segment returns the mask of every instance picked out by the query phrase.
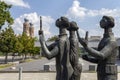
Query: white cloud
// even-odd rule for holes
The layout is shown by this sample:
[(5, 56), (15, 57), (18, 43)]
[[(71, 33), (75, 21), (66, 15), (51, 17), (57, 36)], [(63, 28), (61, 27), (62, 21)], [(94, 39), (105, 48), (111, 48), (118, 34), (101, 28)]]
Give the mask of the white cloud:
[(120, 17), (118, 18), (116, 18), (115, 21), (115, 27), (113, 28), (114, 34), (116, 37), (120, 37)]
[(86, 31), (80, 28), (79, 31), (80, 36), (83, 37), (85, 36)]
[(119, 15), (120, 11), (120, 9), (110, 9), (102, 8), (99, 10), (91, 10), (84, 7), (81, 7), (80, 2), (78, 0), (74, 0), (72, 5), (69, 9), (66, 14), (67, 17), (74, 19), (79, 18), (77, 19), (81, 19), (87, 17), (93, 17), (103, 15), (101, 16), (106, 15), (107, 15), (115, 17), (120, 17), (120, 13)]
[[(89, 26), (90, 24), (91, 26), (91, 24), (95, 26), (91, 28), (89, 28), (89, 30), (91, 32), (88, 32), (92, 34), (90, 35), (101, 35), (101, 31), (103, 31), (95, 28), (99, 26), (97, 25), (94, 25), (97, 24), (99, 24), (99, 22), (94, 24), (91, 20), (95, 19), (94, 20), (95, 22), (96, 18), (97, 20), (99, 16), (100, 17), (102, 18), (103, 15), (113, 16), (115, 19), (115, 24), (116, 26), (114, 28), (114, 32), (117, 37), (119, 36), (118, 33), (120, 34), (120, 30), (119, 32), (120, 28), (119, 26), (120, 22), (119, 23), (120, 19), (120, 9), (119, 8), (111, 9), (102, 8), (98, 10), (87, 9), (87, 8), (81, 6), (79, 1), (78, 0), (74, 0), (72, 6), (70, 7), (65, 15), (70, 19), (71, 19), (75, 21), (81, 26), (82, 25), (78, 23), (81, 22), (85, 22), (85, 24)], [(82, 30), (81, 34), (84, 34), (85, 31), (81, 29)], [(89, 20), (89, 21), (85, 21), (85, 20)]]
[(78, 0), (74, 0), (72, 6), (72, 8), (71, 6), (67, 12), (66, 16), (73, 19), (76, 18), (74, 19), (79, 18), (84, 18), (86, 14), (85, 11), (86, 13), (87, 9), (83, 7), (80, 7), (80, 2)]
[(120, 17), (120, 13), (119, 15), (120, 11), (120, 9), (107, 9), (103, 8), (99, 10), (88, 10), (87, 14), (85, 15), (90, 16), (92, 16), (93, 17), (101, 15), (101, 16), (106, 15), (116, 17)]
[[(22, 34), (23, 30), (24, 17), (25, 18), (26, 18), (30, 21), (28, 22), (32, 22), (34, 26), (34, 30), (35, 28), (34, 32), (35, 36), (38, 36), (39, 24), (39, 15), (35, 12), (33, 13), (26, 14), (19, 16), (21, 17), (16, 18), (13, 25), (13, 29), (15, 30), (15, 33), (20, 34)], [(53, 35), (52, 34), (50, 31), (50, 28), (53, 23), (54, 23), (54, 19), (49, 16), (42, 16), (43, 26), (43, 30), (45, 34), (46, 38), (47, 38)]]
[(6, 3), (11, 4), (15, 6), (19, 6), (27, 8), (30, 8), (30, 5), (26, 2), (25, 2), (22, 0), (2, 0), (0, 1), (5, 1)]

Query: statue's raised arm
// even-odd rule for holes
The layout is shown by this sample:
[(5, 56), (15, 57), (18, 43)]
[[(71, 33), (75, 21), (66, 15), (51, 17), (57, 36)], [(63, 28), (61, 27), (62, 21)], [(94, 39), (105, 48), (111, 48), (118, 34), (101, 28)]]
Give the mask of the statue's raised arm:
[[(103, 18), (100, 22), (101, 27), (105, 29), (105, 34), (107, 39), (109, 36), (110, 40), (109, 38), (110, 41), (106, 42), (108, 43), (104, 45), (107, 45), (103, 47), (105, 48), (103, 48), (99, 51), (98, 51), (94, 49), (89, 47), (88, 44), (88, 40), (86, 39), (87, 37), (85, 39), (81, 38), (78, 32), (77, 30), (77, 33), (78, 39), (81, 44), (89, 54), (100, 59), (104, 59), (110, 55), (111, 51), (117, 47), (117, 45), (115, 39), (113, 35), (112, 30), (113, 25), (109, 26), (106, 26), (110, 24), (110, 23), (113, 24), (112, 21), (111, 23), (109, 18), (108, 22), (107, 20), (108, 18), (108, 16), (106, 20), (106, 17), (103, 17)], [(107, 21), (106, 24), (104, 21)]]
[(46, 43), (43, 30), (42, 29), (42, 17), (40, 17), (40, 26), (39, 35), (39, 39), (41, 46), (43, 52), (46, 58), (47, 57), (49, 59), (50, 59), (57, 55), (58, 51), (58, 47), (53, 47), (55, 48), (50, 51), (49, 50), (46, 44)]

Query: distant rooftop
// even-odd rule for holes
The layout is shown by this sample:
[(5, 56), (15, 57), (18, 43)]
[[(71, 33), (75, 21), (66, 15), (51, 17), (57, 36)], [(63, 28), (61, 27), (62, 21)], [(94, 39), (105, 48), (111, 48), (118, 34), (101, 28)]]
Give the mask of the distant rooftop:
[(101, 40), (101, 36), (90, 36), (91, 37), (87, 40), (91, 41), (89, 42), (93, 41), (91, 42), (96, 41), (94, 42), (99, 41)]

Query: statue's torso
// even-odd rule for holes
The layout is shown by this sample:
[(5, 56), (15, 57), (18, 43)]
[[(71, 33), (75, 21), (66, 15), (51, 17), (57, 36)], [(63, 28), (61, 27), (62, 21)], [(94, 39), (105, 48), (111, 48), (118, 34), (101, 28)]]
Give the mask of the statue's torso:
[(71, 66), (69, 58), (69, 54), (70, 44), (68, 39), (66, 36), (66, 39), (59, 39), (59, 44), (58, 45), (59, 49), (59, 53), (56, 57), (56, 64), (57, 76), (57, 80), (69, 80), (69, 79), (71, 76), (73, 72), (72, 66)]
[[(116, 74), (117, 72), (117, 66), (115, 65), (117, 56), (117, 47), (110, 52), (109, 53), (110, 55), (104, 59), (103, 60), (99, 60), (98, 63), (98, 67), (97, 69), (98, 75), (102, 78), (98, 80), (104, 80), (104, 77), (102, 76), (105, 76), (109, 74), (111, 75), (112, 74)], [(111, 40), (108, 38), (103, 38), (100, 43), (98, 47), (98, 51), (101, 51), (104, 47), (110, 43), (111, 43)], [(116, 46), (118, 45), (110, 45), (110, 47)], [(112, 42), (115, 44), (116, 44), (116, 41)]]
[(72, 65), (74, 66), (78, 65), (79, 61), (79, 54), (78, 56), (79, 50), (78, 52), (79, 48), (79, 44), (77, 39), (75, 38), (71, 38), (69, 39), (70, 41), (70, 60)]
[[(111, 51), (109, 54), (111, 54), (108, 57), (103, 60), (101, 60), (98, 62), (101, 64), (103, 63), (104, 64), (105, 63), (105, 64), (115, 64), (116, 61), (116, 58), (117, 58), (117, 47)], [(107, 45), (111, 43), (111, 40), (109, 38), (103, 38), (101, 41), (98, 47), (98, 51), (101, 51)], [(115, 45), (110, 45), (110, 47), (116, 46)], [(114, 41), (114, 44), (116, 44), (116, 42)], [(117, 45), (116, 45), (117, 46)], [(104, 62), (103, 62), (104, 61)]]

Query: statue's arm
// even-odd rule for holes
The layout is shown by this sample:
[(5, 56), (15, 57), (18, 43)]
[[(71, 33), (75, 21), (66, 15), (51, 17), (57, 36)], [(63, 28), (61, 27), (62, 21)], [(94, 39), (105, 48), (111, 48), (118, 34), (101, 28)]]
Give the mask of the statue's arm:
[(48, 50), (50, 50), (50, 51), (59, 43), (57, 41), (53, 43), (48, 46), (46, 43)]
[(83, 55), (82, 58), (87, 61), (94, 63), (98, 63), (99, 60), (94, 57), (90, 57), (89, 55)]
[(116, 48), (116, 44), (115, 41), (112, 41), (107, 44), (101, 51), (98, 51), (92, 48), (88, 47), (88, 43), (87, 40), (81, 38), (78, 32), (77, 33), (78, 39), (81, 44), (90, 55), (96, 58), (100, 59), (104, 59), (110, 55), (112, 50)]
[(59, 51), (57, 44), (51, 51), (47, 48), (46, 44), (43, 33), (42, 35), (39, 35), (40, 42), (43, 53), (45, 56), (46, 57), (49, 59), (50, 59), (57, 55), (58, 53), (58, 49)]
[(88, 47), (89, 46), (84, 47), (89, 54), (99, 59), (104, 59), (110, 55), (112, 54), (112, 50), (116, 48), (116, 44), (113, 42), (111, 42), (105, 46), (101, 51), (98, 51), (92, 48)]

